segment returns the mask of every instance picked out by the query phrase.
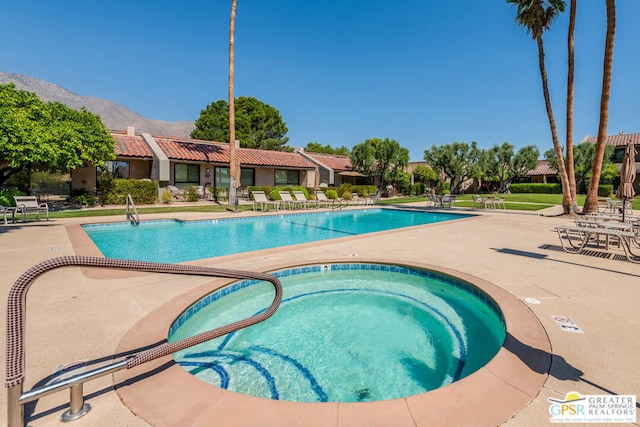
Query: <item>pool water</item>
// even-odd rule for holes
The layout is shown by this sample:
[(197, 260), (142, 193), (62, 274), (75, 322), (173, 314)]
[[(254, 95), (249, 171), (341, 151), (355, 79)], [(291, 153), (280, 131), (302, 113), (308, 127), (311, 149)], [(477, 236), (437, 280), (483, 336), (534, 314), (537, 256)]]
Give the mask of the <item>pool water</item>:
[[(480, 290), (456, 279), (425, 270), (378, 264), (334, 264), (310, 266), (276, 272), (284, 287), (283, 302), (275, 314), (265, 322), (173, 354), (178, 364), (199, 378), (219, 387), (245, 394), (272, 399), (302, 402), (350, 402), (383, 400), (410, 396), (445, 386), (474, 372), (486, 364), (497, 352), (505, 338), (504, 321), (497, 305)], [(185, 311), (170, 328), (169, 338), (171, 342), (251, 316), (265, 309), (273, 299), (273, 288), (264, 282), (244, 281), (207, 296)]]
[(144, 221), (138, 226), (127, 223), (83, 225), (83, 228), (105, 257), (132, 260), (175, 263), (316, 241), (464, 218), (471, 215), (388, 209), (364, 209), (355, 210), (279, 215), (272, 216), (199, 221), (180, 221), (176, 220)]

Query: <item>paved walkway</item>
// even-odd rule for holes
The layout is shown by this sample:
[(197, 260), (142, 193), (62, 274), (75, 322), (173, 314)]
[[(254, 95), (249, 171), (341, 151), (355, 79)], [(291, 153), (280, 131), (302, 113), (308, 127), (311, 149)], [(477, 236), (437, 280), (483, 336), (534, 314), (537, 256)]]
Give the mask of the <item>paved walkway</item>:
[[(561, 251), (553, 227), (570, 221), (561, 217), (544, 217), (538, 213), (506, 211), (476, 211), (480, 216), (471, 220), (429, 225), (387, 233), (302, 245), (296, 247), (223, 257), (197, 263), (216, 267), (264, 271), (274, 265), (320, 262), (327, 259), (357, 260), (362, 259), (435, 265), (489, 281), (513, 295), (529, 308), (543, 326), (551, 345), (552, 361), (551, 370), (538, 395), (502, 423), (506, 426), (537, 426), (549, 424), (549, 398), (562, 399), (571, 391), (587, 394), (637, 394), (640, 390), (640, 266), (621, 259), (604, 259), (597, 256), (568, 254)], [(25, 391), (52, 373), (59, 365), (80, 360), (96, 360), (114, 354), (131, 327), (154, 313), (167, 302), (210, 281), (206, 279), (140, 274), (132, 276), (112, 271), (108, 274), (66, 268), (48, 273), (35, 283), (28, 296)], [(2, 308), (6, 313), (6, 294), (19, 275), (35, 264), (53, 257), (78, 254), (72, 243), (71, 226), (89, 222), (115, 221), (113, 217), (64, 219), (0, 226), (0, 258), (2, 262)], [(109, 376), (85, 384), (85, 395), (93, 408), (87, 416), (70, 424), (74, 426), (148, 426), (147, 422), (132, 413), (112, 388), (113, 378)], [(59, 426), (59, 415), (68, 407), (68, 392), (59, 392), (26, 407), (30, 426)], [(254, 214), (246, 213), (178, 213), (158, 215), (141, 215), (142, 219), (169, 217), (188, 219), (215, 218)], [(480, 385), (472, 396), (461, 396), (459, 401), (447, 402), (451, 410), (464, 413), (466, 398), (482, 399), (484, 391)], [(578, 334), (561, 329), (554, 319), (555, 315), (570, 317), (581, 330)], [(431, 425), (426, 412), (424, 417), (414, 416), (408, 425)], [(482, 417), (469, 412), (467, 425), (480, 425)], [(1, 405), (0, 424), (6, 420), (6, 405)], [(498, 405), (500, 401), (487, 401), (485, 406)], [(305, 420), (298, 419), (294, 425), (305, 425)], [(6, 402), (6, 391), (3, 387), (2, 401)], [(166, 396), (168, 405), (173, 396)]]

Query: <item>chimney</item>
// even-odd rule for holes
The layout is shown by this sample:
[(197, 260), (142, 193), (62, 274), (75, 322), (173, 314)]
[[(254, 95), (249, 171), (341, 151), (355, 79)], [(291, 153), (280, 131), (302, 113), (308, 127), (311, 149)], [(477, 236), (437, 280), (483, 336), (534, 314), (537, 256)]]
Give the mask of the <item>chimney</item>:
[(128, 127), (127, 128), (127, 136), (131, 137), (135, 136), (135, 128), (134, 126), (130, 126)]

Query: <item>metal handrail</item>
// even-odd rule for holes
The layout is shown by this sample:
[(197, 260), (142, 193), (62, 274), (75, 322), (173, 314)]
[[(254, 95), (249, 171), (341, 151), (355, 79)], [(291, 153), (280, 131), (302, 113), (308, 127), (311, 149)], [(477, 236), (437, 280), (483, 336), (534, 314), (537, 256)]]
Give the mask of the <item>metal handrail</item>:
[[(24, 421), (24, 404), (66, 388), (70, 388), (70, 409), (63, 414), (63, 420), (73, 420), (83, 415), (91, 408), (83, 402), (82, 385), (85, 381), (109, 374), (122, 369), (128, 369), (266, 320), (277, 310), (282, 299), (282, 286), (279, 280), (271, 274), (255, 272), (186, 265), (170, 264), (91, 257), (75, 256), (68, 256), (51, 259), (40, 263), (23, 273), (14, 284), (9, 293), (7, 308), (6, 372), (5, 385), (8, 389), (8, 427), (22, 426)], [(25, 338), (26, 298), (29, 289), (38, 277), (47, 272), (62, 267), (71, 266), (92, 267), (174, 274), (196, 275), (267, 281), (273, 283), (275, 294), (272, 304), (263, 312), (248, 318), (171, 343), (164, 343), (128, 357), (116, 363), (74, 376), (54, 384), (48, 385), (23, 393), (25, 354)]]
[[(126, 201), (126, 215), (127, 219), (137, 226), (140, 223), (139, 216), (137, 209), (130, 194), (127, 194)], [(130, 205), (133, 210), (134, 214), (132, 214), (130, 210)]]

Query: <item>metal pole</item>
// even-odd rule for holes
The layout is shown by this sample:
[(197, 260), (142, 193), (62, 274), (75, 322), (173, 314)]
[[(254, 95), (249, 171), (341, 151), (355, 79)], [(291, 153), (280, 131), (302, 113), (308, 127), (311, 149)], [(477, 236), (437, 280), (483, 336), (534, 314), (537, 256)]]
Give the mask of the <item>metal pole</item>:
[(23, 389), (23, 384), (21, 383), (12, 387), (8, 387), (7, 394), (8, 398), (7, 413), (7, 419), (8, 427), (22, 427), (24, 424), (24, 409), (23, 405), (19, 402), (19, 398), (21, 397)]
[(72, 421), (79, 418), (83, 416), (89, 412), (91, 408), (88, 403), (84, 403), (83, 390), (83, 383), (77, 383), (70, 387), (70, 405), (69, 409), (62, 414), (61, 419), (64, 422)]

